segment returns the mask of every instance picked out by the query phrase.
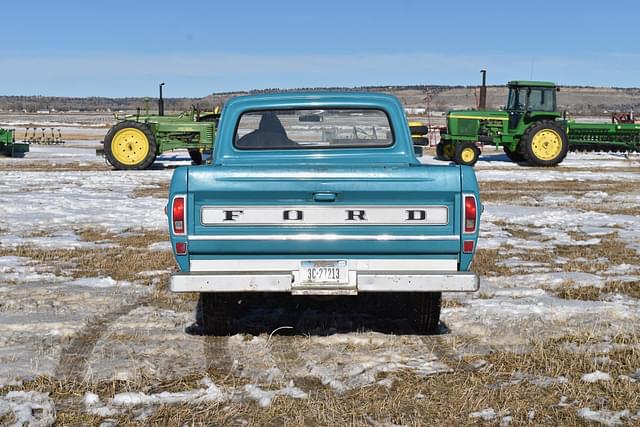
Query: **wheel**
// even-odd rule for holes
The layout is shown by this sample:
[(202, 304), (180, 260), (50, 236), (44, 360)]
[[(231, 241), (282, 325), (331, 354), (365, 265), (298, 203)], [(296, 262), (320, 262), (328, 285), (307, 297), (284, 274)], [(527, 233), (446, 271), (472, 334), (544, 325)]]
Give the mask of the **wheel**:
[(568, 139), (565, 130), (560, 126), (554, 122), (549, 120), (542, 120), (530, 126), (525, 132), (520, 141), (520, 153), (525, 160), (529, 163), (536, 166), (553, 166), (559, 164), (566, 157), (568, 150)]
[(437, 333), (441, 309), (441, 293), (437, 292), (431, 292), (427, 293), (420, 293), (412, 295), (408, 295), (409, 303), (407, 307), (410, 319), (414, 324), (418, 333), (430, 335)]
[(237, 303), (239, 296), (235, 294), (205, 293), (201, 293), (196, 309), (196, 323), (207, 333), (212, 335), (223, 336), (233, 333), (232, 325), (232, 321), (237, 311)]
[(425, 136), (417, 136), (413, 135), (412, 138), (413, 145), (422, 146), (427, 146), (429, 145), (429, 141), (427, 137)]
[(464, 142), (459, 144), (456, 148), (454, 161), (458, 164), (472, 166), (476, 163), (478, 159), (480, 154), (480, 150), (475, 144), (468, 142)]
[(421, 135), (419, 136), (425, 135), (429, 133), (429, 127), (421, 124), (416, 124), (418, 125), (410, 125), (410, 130), (412, 135)]
[(506, 144), (503, 148), (503, 149), (508, 158), (513, 162), (518, 163), (524, 162), (525, 160), (519, 150), (518, 146), (515, 151), (512, 151)]
[(448, 160), (448, 161), (452, 160), (455, 155), (455, 147), (453, 143), (449, 142), (439, 142), (436, 146), (436, 157), (441, 160)]
[(136, 170), (147, 169), (155, 160), (157, 153), (157, 145), (155, 137), (148, 126), (142, 123), (130, 121), (125, 121), (119, 123), (112, 127), (106, 135), (104, 141), (104, 150), (106, 158), (113, 167), (120, 170)]
[(454, 159), (455, 155), (455, 147), (454, 143), (450, 142), (439, 142), (436, 146), (436, 154), (439, 159), (444, 160), (450, 161)]
[(400, 293), (386, 294), (380, 298), (383, 312), (390, 314), (388, 310), (392, 310), (397, 316), (398, 312), (407, 317), (418, 334), (428, 334), (426, 335), (437, 334), (441, 309), (441, 292), (429, 292), (427, 293)]
[(201, 165), (202, 163), (202, 153), (200, 149), (193, 148), (188, 150), (190, 158), (192, 159), (193, 163), (197, 165)]

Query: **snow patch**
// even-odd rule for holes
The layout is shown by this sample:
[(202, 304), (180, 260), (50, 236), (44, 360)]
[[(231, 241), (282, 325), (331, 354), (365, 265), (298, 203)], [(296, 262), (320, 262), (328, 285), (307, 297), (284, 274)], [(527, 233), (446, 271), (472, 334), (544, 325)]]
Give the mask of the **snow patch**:
[(596, 422), (608, 426), (616, 426), (623, 425), (623, 418), (629, 418), (630, 414), (629, 410), (625, 410), (616, 412), (607, 410), (593, 410), (589, 407), (578, 409), (578, 416), (588, 421)]
[(55, 421), (55, 406), (53, 400), (49, 398), (49, 394), (31, 391), (13, 391), (8, 393), (4, 397), (0, 397), (0, 415), (11, 419), (12, 415), (15, 423), (10, 425), (15, 427), (28, 426), (38, 426), (47, 427), (53, 425)]
[(611, 376), (607, 373), (596, 370), (595, 372), (587, 374), (584, 374), (581, 378), (582, 382), (593, 383), (600, 381), (609, 381), (611, 380)]

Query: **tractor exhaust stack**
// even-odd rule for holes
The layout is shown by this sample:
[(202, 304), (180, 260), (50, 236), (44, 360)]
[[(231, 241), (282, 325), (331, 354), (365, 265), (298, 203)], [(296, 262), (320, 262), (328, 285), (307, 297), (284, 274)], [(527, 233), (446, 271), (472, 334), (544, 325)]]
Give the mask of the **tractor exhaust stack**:
[(481, 110), (486, 110), (487, 86), (486, 88), (486, 70), (484, 69), (480, 71), (482, 75), (482, 84), (480, 88), (479, 102), (478, 109)]
[(158, 111), (158, 115), (160, 116), (164, 116), (164, 106), (163, 91), (163, 87), (165, 84), (163, 81), (159, 86), (159, 92)]

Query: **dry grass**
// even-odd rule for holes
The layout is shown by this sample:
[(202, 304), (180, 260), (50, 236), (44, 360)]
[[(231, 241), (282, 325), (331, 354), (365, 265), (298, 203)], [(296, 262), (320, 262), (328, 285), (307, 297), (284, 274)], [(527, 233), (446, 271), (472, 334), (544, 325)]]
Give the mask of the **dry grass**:
[(557, 246), (554, 251), (554, 254), (561, 257), (567, 258), (571, 261), (564, 265), (564, 271), (574, 271), (591, 272), (606, 271), (612, 266), (622, 264), (636, 264), (640, 263), (640, 257), (635, 249), (628, 247), (626, 243), (619, 238), (618, 233), (613, 233), (602, 236), (598, 236), (600, 243), (593, 245), (577, 245)]
[(169, 182), (165, 183), (162, 183), (152, 188), (138, 188), (134, 190), (130, 197), (134, 198), (145, 197), (152, 197), (164, 199), (168, 198), (169, 190)]
[[(612, 233), (598, 237), (600, 242), (593, 245), (558, 245), (552, 250), (528, 251), (524, 252), (520, 251), (514, 252), (514, 248), (508, 244), (496, 249), (478, 249), (472, 265), (472, 270), (477, 274), (485, 276), (507, 276), (521, 273), (523, 269), (503, 266), (498, 262), (516, 254), (520, 260), (539, 263), (545, 266), (548, 271), (581, 272), (597, 273), (608, 270), (612, 266), (623, 264), (640, 264), (640, 256), (635, 249), (628, 247), (626, 243), (619, 238), (618, 233)], [(524, 231), (508, 229), (511, 234), (529, 240), (544, 240), (543, 236), (535, 235), (533, 230), (530, 234)], [(575, 241), (584, 241), (594, 237), (577, 232), (568, 232)], [(561, 264), (555, 263), (560, 258), (565, 258), (566, 262)]]
[(36, 172), (56, 172), (79, 171), (109, 171), (114, 169), (104, 162), (63, 162), (59, 163), (43, 161), (37, 161), (21, 159), (25, 161), (7, 162), (0, 162), (0, 171), (13, 171)]
[(560, 298), (589, 301), (595, 301), (602, 300), (612, 294), (623, 294), (630, 297), (640, 299), (640, 280), (626, 282), (618, 281), (613, 281), (607, 282), (603, 287), (589, 286), (578, 286), (572, 281), (565, 282), (559, 286), (551, 288), (545, 288), (545, 290)]
[(0, 256), (6, 256), (10, 255), (31, 258), (35, 264), (45, 267), (52, 267), (57, 275), (69, 275), (74, 278), (108, 276), (116, 280), (143, 281), (148, 283), (151, 279), (138, 276), (138, 272), (153, 270), (166, 270), (176, 266), (172, 253), (168, 251), (151, 251), (147, 249), (150, 244), (168, 239), (166, 233), (158, 230), (140, 230), (130, 231), (121, 235), (117, 235), (101, 230), (90, 229), (78, 232), (83, 240), (104, 243), (113, 243), (117, 247), (103, 248), (49, 249), (26, 245), (18, 246), (14, 248), (0, 248)]
[(457, 299), (449, 298), (444, 297), (441, 302), (441, 307), (444, 308), (458, 308), (465, 307), (467, 304)]
[[(536, 199), (551, 193), (566, 195), (571, 195), (579, 197), (590, 191), (602, 191), (611, 194), (625, 193), (630, 191), (629, 186), (623, 185), (618, 181), (610, 180), (578, 181), (572, 180), (557, 181), (543, 182), (527, 186), (509, 181), (492, 181), (480, 183), (480, 192), (482, 201), (491, 202), (505, 202), (529, 205), (536, 205), (535, 200), (527, 199), (521, 200), (526, 197)], [(595, 206), (587, 205), (590, 211), (597, 208), (604, 208), (607, 206), (593, 205)], [(637, 174), (640, 170), (635, 170)], [(572, 203), (572, 207), (576, 206)]]
[[(611, 339), (620, 345), (606, 355), (609, 359), (607, 364), (595, 361), (594, 357), (602, 354), (587, 351), (578, 353), (568, 351), (567, 343), (596, 344), (600, 341), (592, 336), (570, 336), (559, 339), (531, 342), (528, 352), (496, 352), (482, 357), (487, 363), (479, 369), (456, 369), (453, 373), (421, 378), (411, 371), (381, 374), (379, 378), (387, 377), (395, 380), (391, 388), (375, 385), (352, 390), (339, 395), (314, 379), (302, 379), (295, 384), (304, 388), (309, 397), (303, 400), (277, 396), (267, 409), (250, 402), (229, 402), (205, 404), (183, 404), (160, 406), (147, 419), (136, 421), (132, 413), (110, 417), (122, 425), (170, 425), (370, 425), (376, 422), (388, 422), (411, 425), (473, 425), (482, 423), (468, 417), (469, 413), (492, 407), (498, 414), (512, 416), (512, 425), (574, 425), (585, 422), (577, 417), (577, 408), (620, 410), (628, 409), (633, 413), (640, 409), (640, 382), (633, 383), (618, 377), (633, 373), (640, 364), (639, 337), (619, 336)], [(62, 425), (98, 425), (101, 418), (85, 413), (80, 401), (87, 390), (96, 393), (105, 402), (116, 393), (130, 391), (150, 393), (182, 391), (201, 387), (199, 381), (206, 373), (220, 388), (231, 390), (241, 387), (247, 381), (221, 371), (209, 370), (166, 381), (143, 377), (136, 382), (111, 381), (94, 384), (60, 381), (47, 377), (40, 377), (19, 387), (6, 387), (0, 390), (2, 394), (17, 388), (49, 392), (58, 405), (57, 424)], [(587, 383), (581, 380), (581, 376), (597, 369), (610, 373), (612, 380), (607, 382)], [(567, 383), (535, 384), (537, 379), (566, 377)], [(478, 357), (468, 356), (465, 361), (472, 362)], [(528, 418), (532, 410), (535, 414), (534, 420)], [(557, 405), (564, 398), (566, 405)]]

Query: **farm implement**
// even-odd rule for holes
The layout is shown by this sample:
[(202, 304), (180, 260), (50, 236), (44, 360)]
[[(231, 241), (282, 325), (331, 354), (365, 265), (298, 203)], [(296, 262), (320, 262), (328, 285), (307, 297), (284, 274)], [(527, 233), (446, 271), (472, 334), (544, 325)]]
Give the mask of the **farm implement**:
[(157, 115), (141, 114), (139, 110), (137, 114), (127, 116), (119, 120), (106, 134), (103, 143), (103, 148), (97, 150), (97, 155), (104, 155), (106, 159), (115, 169), (124, 170), (137, 170), (149, 168), (159, 154), (178, 149), (187, 149), (194, 163), (201, 164), (203, 160), (202, 153), (212, 151), (217, 122), (220, 116), (219, 107), (212, 112), (200, 112), (195, 106), (189, 111), (176, 116), (164, 116), (164, 100), (162, 96), (163, 82), (160, 86), (160, 94)]
[(479, 108), (475, 110), (465, 110), (449, 111), (447, 115), (447, 127), (441, 131), (441, 140), (436, 147), (438, 157), (465, 165), (474, 165), (477, 161), (483, 145), (488, 144), (503, 148), (506, 155), (513, 161), (538, 166), (553, 166), (559, 164), (565, 158), (568, 151), (640, 152), (640, 123), (634, 123), (632, 115), (614, 115), (611, 123), (579, 123), (575, 121), (563, 119), (561, 113), (557, 111), (556, 94), (559, 89), (553, 82), (533, 81), (512, 81), (508, 83), (508, 94), (506, 106), (501, 110), (486, 110), (486, 86), (483, 72), (483, 83), (481, 87)]
[(29, 144), (15, 141), (15, 133), (14, 129), (6, 129), (0, 128), (0, 154), (10, 157), (23, 157), (25, 153), (29, 151)]
[(55, 145), (64, 144), (65, 142), (62, 137), (61, 130), (59, 129), (50, 128), (49, 132), (47, 132), (47, 128), (27, 127), (23, 138), (23, 143), (41, 145)]

